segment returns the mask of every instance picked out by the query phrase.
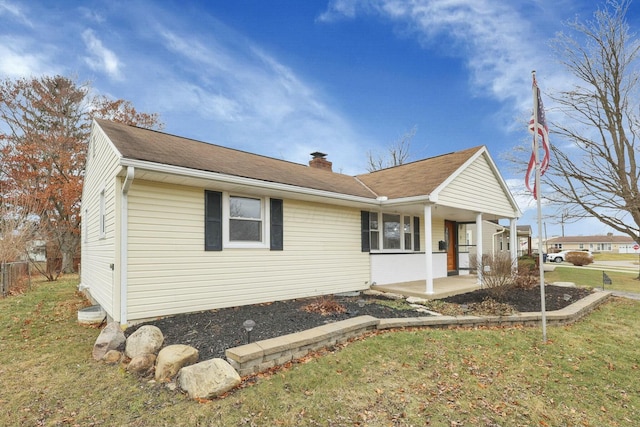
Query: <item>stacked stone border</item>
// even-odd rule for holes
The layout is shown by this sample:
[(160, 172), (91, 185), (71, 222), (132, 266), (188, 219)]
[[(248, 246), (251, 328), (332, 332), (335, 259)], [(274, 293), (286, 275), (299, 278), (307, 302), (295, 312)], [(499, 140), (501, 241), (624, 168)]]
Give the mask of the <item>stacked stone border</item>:
[[(542, 312), (525, 312), (507, 316), (430, 316), (424, 317), (379, 319), (372, 316), (361, 316), (328, 324), (303, 331), (227, 349), (225, 354), (232, 367), (242, 376), (263, 372), (272, 368), (303, 357), (312, 352), (344, 342), (374, 330), (400, 329), (409, 327), (442, 328), (494, 326), (539, 326), (542, 321)], [(575, 322), (591, 312), (611, 297), (611, 292), (598, 291), (560, 310), (546, 312), (546, 323), (551, 326), (567, 325)]]

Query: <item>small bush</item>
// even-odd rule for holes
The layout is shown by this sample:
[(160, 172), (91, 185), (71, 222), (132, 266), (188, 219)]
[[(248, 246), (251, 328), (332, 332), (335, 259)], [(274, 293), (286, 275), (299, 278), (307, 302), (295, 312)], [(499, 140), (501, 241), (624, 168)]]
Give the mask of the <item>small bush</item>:
[[(515, 265), (509, 253), (505, 252), (498, 252), (493, 254), (486, 254), (482, 256), (482, 265), (477, 266), (477, 270), (482, 272), (482, 278), (483, 284), (490, 296), (497, 301), (504, 301), (509, 291), (515, 287)], [(478, 263), (472, 259), (472, 268)]]
[(593, 263), (593, 258), (590, 254), (586, 252), (577, 251), (575, 252), (571, 252), (567, 253), (565, 260), (570, 263), (576, 266), (582, 266), (587, 265)]
[(526, 256), (526, 255), (519, 258), (518, 263), (518, 272), (514, 279), (514, 287), (522, 289), (531, 289), (539, 285), (539, 269), (537, 265), (537, 259), (531, 256)]

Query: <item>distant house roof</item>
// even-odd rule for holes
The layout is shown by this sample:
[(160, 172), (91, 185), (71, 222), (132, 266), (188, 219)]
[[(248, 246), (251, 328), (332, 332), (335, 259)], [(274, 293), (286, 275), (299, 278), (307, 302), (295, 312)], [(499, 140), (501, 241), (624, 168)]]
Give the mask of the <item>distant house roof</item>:
[(354, 177), (283, 160), (276, 159), (147, 129), (120, 124), (100, 119), (95, 120), (124, 158), (260, 180), (373, 199), (383, 195), (390, 199), (414, 196), (425, 196), (430, 194), (443, 183), (457, 170), (484, 147), (480, 146), (434, 157)]
[(532, 232), (532, 229), (530, 225), (517, 225), (516, 227), (518, 236), (519, 235), (524, 235), (531, 236)]
[(631, 237), (624, 235), (618, 235), (609, 234), (605, 235), (583, 236), (565, 236), (552, 238), (548, 239), (547, 243), (563, 243), (567, 244), (572, 243), (614, 243), (623, 244), (632, 243), (635, 241)]

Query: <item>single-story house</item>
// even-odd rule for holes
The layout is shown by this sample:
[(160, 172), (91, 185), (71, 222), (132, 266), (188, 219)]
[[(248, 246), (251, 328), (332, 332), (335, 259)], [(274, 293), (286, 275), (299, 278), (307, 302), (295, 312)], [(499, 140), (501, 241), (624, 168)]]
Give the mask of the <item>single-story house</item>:
[(589, 250), (593, 252), (628, 253), (635, 253), (633, 247), (637, 242), (630, 237), (625, 235), (614, 235), (612, 232), (605, 235), (579, 236), (567, 236), (555, 237), (548, 239), (546, 243), (549, 253), (558, 252), (566, 250)]
[(81, 288), (106, 310), (112, 320), (125, 324), (173, 314), (366, 289), (373, 284), (390, 284), (423, 280), (426, 293), (433, 293), (433, 279), (450, 275), (469, 274), (469, 257), (483, 252), (482, 231), (484, 221), (508, 220), (515, 240), (516, 219), (522, 214), (484, 145), (357, 176), (335, 173), (324, 153), (313, 153), (308, 166), (249, 153), (151, 130), (96, 119), (93, 124), (88, 150), (82, 201), (82, 225)]
[[(483, 253), (489, 253), (512, 252), (511, 243), (512, 245), (512, 231), (510, 227), (493, 221), (484, 221), (482, 230), (483, 238)], [(531, 238), (532, 230), (530, 225), (516, 225), (516, 244), (517, 256), (520, 256), (532, 253), (531, 242)], [(468, 227), (470, 233), (474, 231), (475, 227), (473, 225)]]

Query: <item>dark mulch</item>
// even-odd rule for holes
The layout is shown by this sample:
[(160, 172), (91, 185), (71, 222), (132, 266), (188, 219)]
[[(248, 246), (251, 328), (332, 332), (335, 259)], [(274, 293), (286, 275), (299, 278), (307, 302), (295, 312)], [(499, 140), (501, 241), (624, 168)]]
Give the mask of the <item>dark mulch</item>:
[[(242, 325), (244, 321), (250, 319), (255, 321), (256, 325), (251, 334), (251, 341), (263, 340), (312, 328), (324, 324), (362, 315), (369, 315), (379, 318), (414, 317), (427, 315), (413, 310), (404, 310), (379, 304), (380, 301), (390, 301), (383, 298), (362, 295), (358, 297), (335, 296), (332, 300), (347, 308), (345, 313), (322, 314), (303, 310), (303, 308), (314, 302), (322, 301), (322, 297), (316, 298), (292, 300), (222, 309), (179, 315), (144, 323), (159, 327), (165, 338), (164, 345), (179, 344), (186, 344), (198, 349), (201, 361), (216, 357), (225, 358), (224, 354), (226, 349), (247, 343), (247, 334)], [(587, 289), (546, 286), (546, 310), (550, 311), (562, 308), (582, 298), (591, 292)], [(519, 312), (540, 311), (540, 294), (539, 287), (531, 290), (516, 290), (510, 294), (506, 302)], [(488, 296), (485, 290), (476, 291), (447, 298), (442, 301), (458, 304), (470, 304), (483, 301)], [(127, 337), (143, 324), (139, 324), (127, 329), (125, 333)], [(361, 308), (357, 302), (362, 299), (366, 301), (365, 305)], [(572, 295), (570, 300), (565, 300), (565, 295)]]
[[(548, 285), (545, 288), (545, 311), (552, 311), (561, 309), (583, 298), (592, 292), (590, 288), (568, 287), (564, 287)], [(541, 295), (539, 286), (532, 289), (517, 289), (510, 292), (502, 302), (511, 305), (517, 312), (534, 312), (541, 311)], [(464, 304), (479, 303), (488, 298), (489, 294), (486, 289), (481, 289), (473, 292), (457, 295), (443, 299), (443, 301), (456, 304)]]

